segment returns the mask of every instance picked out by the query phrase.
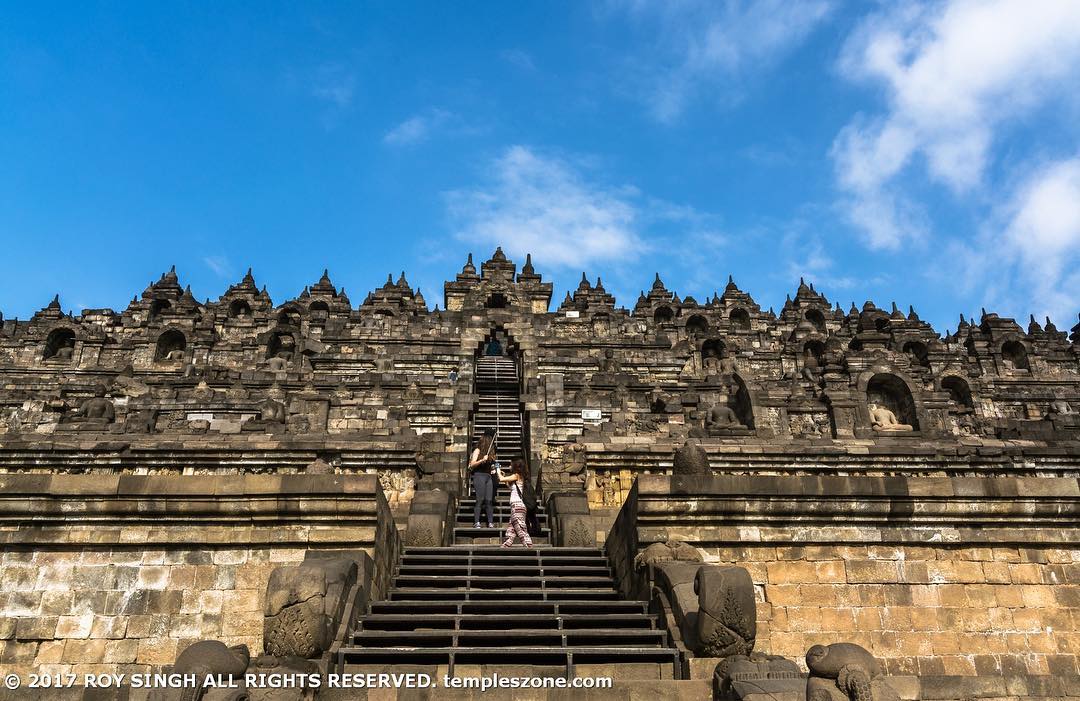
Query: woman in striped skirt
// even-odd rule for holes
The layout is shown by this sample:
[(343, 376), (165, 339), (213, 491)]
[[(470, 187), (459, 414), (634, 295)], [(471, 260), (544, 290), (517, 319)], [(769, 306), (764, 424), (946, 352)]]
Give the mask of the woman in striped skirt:
[(523, 459), (514, 459), (511, 465), (512, 473), (508, 474), (499, 473), (499, 482), (510, 484), (510, 495), (511, 515), (510, 522), (505, 533), (506, 540), (502, 543), (502, 547), (511, 547), (517, 538), (521, 538), (524, 545), (530, 549), (533, 545), (526, 524), (526, 516), (527, 510), (524, 500), (525, 487), (529, 479), (529, 473), (527, 465)]

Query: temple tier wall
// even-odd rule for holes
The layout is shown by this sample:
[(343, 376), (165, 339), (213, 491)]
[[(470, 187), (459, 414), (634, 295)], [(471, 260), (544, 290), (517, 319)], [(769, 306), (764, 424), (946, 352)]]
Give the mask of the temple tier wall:
[(5, 475), (0, 478), (0, 672), (31, 673), (130, 673), (155, 671), (172, 664), (178, 652), (197, 640), (214, 639), (262, 650), (265, 596), (269, 574), (275, 567), (338, 554), (370, 560), (373, 571), (371, 594), (380, 597), (387, 589), (401, 541), (375, 475), (189, 476)]
[(741, 566), (750, 572), (757, 594), (758, 639), (755, 650), (800, 660), (812, 645), (846, 640), (860, 644), (884, 662), (888, 673), (899, 676), (957, 675), (961, 676), (1080, 675), (1080, 482), (1073, 478), (664, 477), (642, 476), (631, 491), (607, 540), (608, 555), (630, 595), (647, 595), (647, 590), (629, 591), (645, 574), (633, 557), (656, 542), (680, 541), (698, 548), (709, 562)]

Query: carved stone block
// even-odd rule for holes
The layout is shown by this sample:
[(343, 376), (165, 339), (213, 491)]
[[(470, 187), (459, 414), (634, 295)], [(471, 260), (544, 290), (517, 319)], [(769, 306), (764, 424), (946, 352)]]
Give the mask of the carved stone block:
[(700, 656), (723, 657), (734, 655), (748, 655), (752, 652), (756, 636), (756, 607), (753, 584), (749, 574), (745, 569), (737, 567), (706, 566), (698, 570), (695, 581), (695, 590), (698, 595), (699, 610), (697, 622), (699, 651)]
[(341, 603), (356, 578), (357, 566), (352, 560), (340, 559), (308, 561), (296, 566), (278, 567), (271, 573), (267, 588), (264, 615), (264, 649), (268, 654), (278, 657), (294, 656), (304, 658), (317, 657), (330, 648), (337, 624), (336, 614), (341, 608)]

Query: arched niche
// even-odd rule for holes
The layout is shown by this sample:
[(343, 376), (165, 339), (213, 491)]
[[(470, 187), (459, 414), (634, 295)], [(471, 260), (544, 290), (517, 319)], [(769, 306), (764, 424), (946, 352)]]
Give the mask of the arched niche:
[(889, 373), (880, 372), (871, 376), (867, 382), (866, 389), (867, 405), (875, 404), (891, 410), (896, 417), (899, 423), (910, 425), (913, 430), (920, 430), (915, 402), (907, 383), (897, 375)]
[(393, 311), (385, 308), (381, 308), (374, 310), (373, 315), (378, 319), (391, 319), (395, 316)]
[(821, 311), (816, 309), (811, 309), (806, 311), (804, 318), (811, 323), (818, 332), (823, 333), (826, 331), (825, 317)]
[(295, 337), (292, 333), (283, 331), (275, 331), (269, 338), (267, 342), (266, 359), (278, 357), (289, 359), (293, 357), (296, 347)]
[(696, 336), (703, 336), (708, 332), (709, 326), (707, 319), (702, 315), (698, 314), (694, 314), (687, 319), (686, 325), (686, 329), (689, 334)]
[(156, 319), (164, 313), (171, 309), (172, 305), (168, 300), (162, 299), (156, 299), (152, 301), (149, 314), (150, 319)]
[(825, 351), (825, 343), (819, 340), (813, 339), (805, 342), (802, 351), (804, 357), (811, 356), (819, 363), (823, 362)]
[(723, 340), (718, 338), (712, 338), (705, 341), (702, 345), (701, 350), (703, 358), (710, 357), (714, 357), (719, 358), (723, 356), (727, 347)]
[(1001, 348), (1001, 356), (1006, 369), (1022, 371), (1026, 371), (1030, 369), (1027, 351), (1024, 345), (1016, 339), (1004, 342)]
[(329, 313), (329, 305), (324, 301), (320, 300), (316, 300), (309, 305), (308, 310), (312, 315), (326, 317)]
[(889, 331), (890, 321), (889, 317), (885, 316), (880, 316), (874, 319), (874, 326), (876, 331), (883, 333)]
[(674, 318), (674, 312), (669, 306), (659, 306), (654, 312), (653, 319), (658, 324), (664, 324), (671, 323)]
[(958, 376), (951, 375), (944, 377), (941, 381), (941, 389), (949, 394), (950, 400), (955, 406), (956, 409), (962, 411), (971, 411), (974, 407), (970, 386), (967, 381)]
[(744, 308), (735, 308), (730, 312), (729, 319), (733, 327), (739, 330), (749, 330), (751, 325), (750, 315)]
[(498, 292), (492, 292), (487, 298), (484, 303), (484, 307), (490, 309), (501, 309), (509, 307), (509, 302), (505, 294)]
[(238, 299), (231, 302), (228, 311), (229, 318), (247, 318), (252, 315), (252, 311), (248, 302), (242, 299)]
[(848, 344), (848, 350), (857, 352), (863, 350), (863, 344), (861, 340), (857, 338), (852, 338)]
[(47, 337), (42, 356), (44, 360), (52, 360), (57, 362), (68, 361), (72, 359), (75, 344), (76, 336), (75, 332), (68, 328), (56, 328)]
[(929, 368), (930, 364), (928, 349), (926, 345), (920, 341), (908, 341), (902, 346), (902, 351), (911, 361), (913, 365)]
[(155, 361), (161, 361), (166, 360), (171, 361), (182, 360), (186, 347), (186, 338), (184, 334), (176, 329), (170, 329), (163, 332), (158, 338), (155, 353)]
[(277, 319), (279, 324), (286, 325), (299, 326), (301, 322), (301, 317), (300, 310), (295, 307), (290, 306), (282, 309), (279, 313)]

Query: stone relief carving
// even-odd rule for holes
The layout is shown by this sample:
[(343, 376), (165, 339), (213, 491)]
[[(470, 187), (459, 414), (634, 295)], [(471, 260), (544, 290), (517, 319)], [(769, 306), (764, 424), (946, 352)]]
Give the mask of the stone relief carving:
[(264, 650), (275, 657), (295, 656), (305, 658), (317, 657), (328, 649), (333, 640), (336, 623), (334, 616), (351, 582), (355, 580), (357, 567), (355, 562), (345, 559), (310, 560), (296, 566), (282, 566), (272, 571), (268, 581), (264, 611)]
[(415, 490), (416, 484), (415, 475), (402, 470), (386, 470), (378, 472), (378, 479), (386, 497), (391, 506), (410, 501)]
[(697, 571), (694, 587), (699, 599), (699, 610), (697, 622), (698, 638), (701, 644), (700, 654), (712, 657), (726, 657), (730, 655), (749, 655), (754, 647), (756, 635), (756, 609), (753, 584), (748, 572), (740, 567), (703, 567)]

